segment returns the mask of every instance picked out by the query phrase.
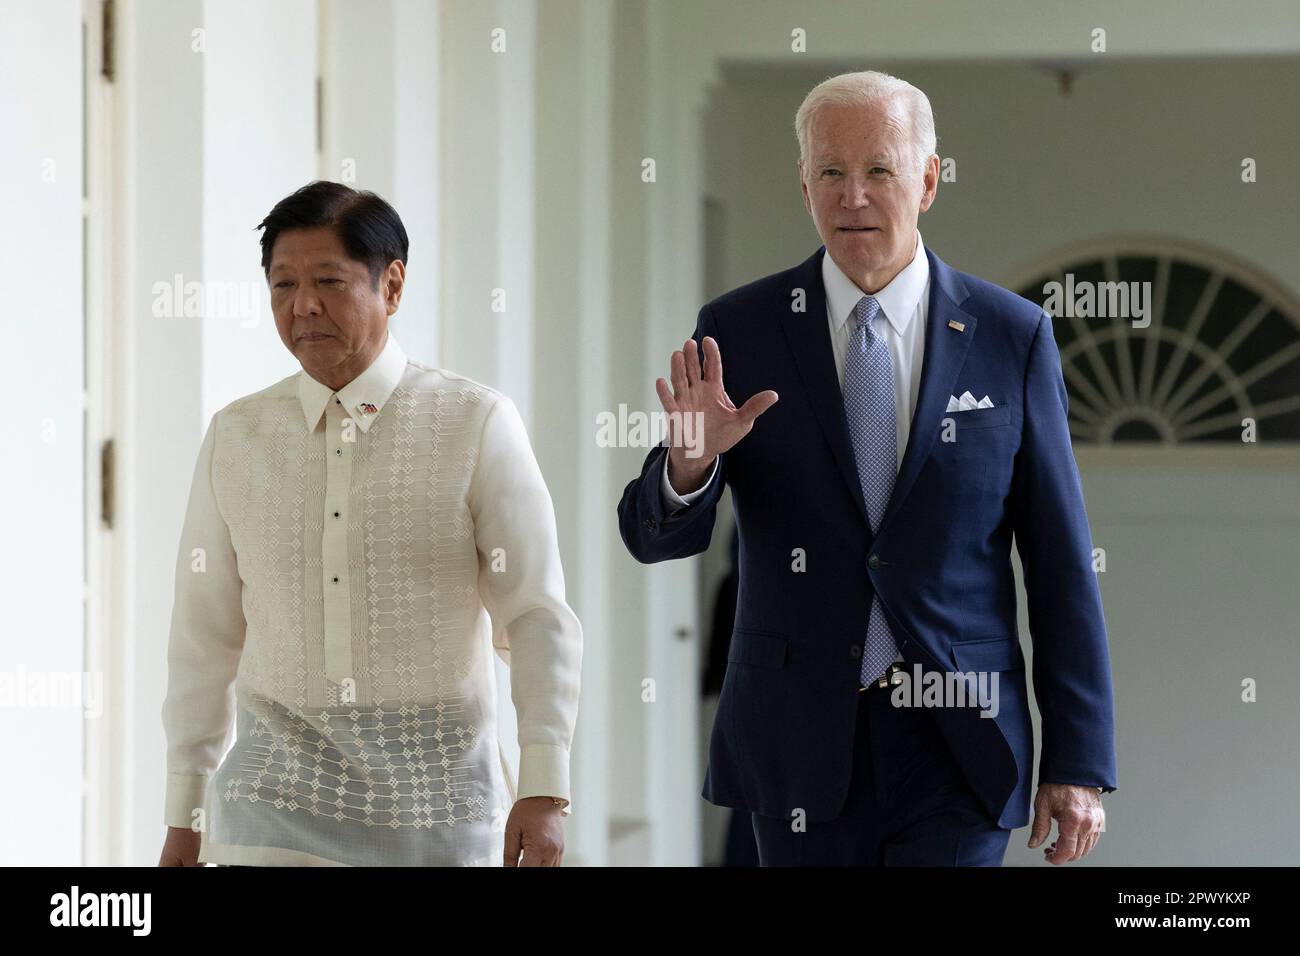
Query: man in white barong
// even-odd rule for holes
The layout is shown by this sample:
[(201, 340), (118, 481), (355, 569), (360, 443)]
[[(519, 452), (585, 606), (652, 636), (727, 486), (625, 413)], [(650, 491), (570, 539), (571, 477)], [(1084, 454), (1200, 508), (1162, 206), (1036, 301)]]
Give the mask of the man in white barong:
[[(166, 839), (160, 865), (561, 865), (564, 815), (570, 812), (569, 758), (578, 702), (582, 633), (566, 600), (552, 503), (516, 406), (502, 392), (409, 359), (387, 327), (403, 292), (408, 243), (401, 219), (383, 198), (335, 183), (315, 181), (280, 201), (262, 223), (262, 258), (278, 333), (302, 371), (221, 408), (211, 419), (199, 453), (178, 555), (163, 719), (167, 738)], [(509, 664), (520, 751), (517, 785), (498, 740), (493, 650)]]

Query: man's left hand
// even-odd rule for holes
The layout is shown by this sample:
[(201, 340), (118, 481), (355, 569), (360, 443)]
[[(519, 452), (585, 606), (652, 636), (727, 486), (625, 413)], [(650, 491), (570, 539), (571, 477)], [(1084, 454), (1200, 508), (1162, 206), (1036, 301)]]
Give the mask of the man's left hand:
[(1098, 790), (1094, 787), (1065, 784), (1043, 783), (1038, 788), (1034, 803), (1035, 812), (1028, 847), (1033, 848), (1043, 843), (1051, 833), (1051, 822), (1054, 818), (1058, 823), (1058, 839), (1043, 851), (1045, 859), (1056, 865), (1080, 859), (1088, 854), (1098, 841), (1104, 828), (1105, 817)]
[(505, 867), (560, 866), (564, 847), (564, 839), (561, 807), (550, 796), (535, 796), (521, 799), (514, 804), (506, 823), (504, 862)]

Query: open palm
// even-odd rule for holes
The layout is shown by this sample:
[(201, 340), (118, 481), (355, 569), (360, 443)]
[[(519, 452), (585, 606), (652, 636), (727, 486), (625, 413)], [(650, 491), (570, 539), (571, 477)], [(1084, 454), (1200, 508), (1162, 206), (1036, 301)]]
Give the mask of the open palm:
[[(740, 408), (736, 407), (724, 389), (722, 361), (717, 341), (706, 335), (703, 340), (704, 361), (702, 371), (696, 342), (692, 339), (686, 341), (682, 350), (674, 351), (670, 361), (672, 388), (662, 377), (656, 380), (656, 389), (664, 411), (669, 414), (670, 476), (675, 482), (680, 475), (689, 485), (708, 470), (717, 456), (727, 451), (749, 433), (756, 418), (778, 401), (778, 394), (770, 389), (755, 394)], [(689, 416), (696, 427), (695, 435), (683, 435), (683, 422)], [(698, 456), (688, 458), (686, 438), (700, 452)]]

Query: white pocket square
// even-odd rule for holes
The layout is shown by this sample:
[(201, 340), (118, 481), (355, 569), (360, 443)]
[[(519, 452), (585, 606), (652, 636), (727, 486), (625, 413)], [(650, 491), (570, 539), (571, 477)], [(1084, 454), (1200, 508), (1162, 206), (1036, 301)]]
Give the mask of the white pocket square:
[(993, 403), (987, 395), (977, 401), (969, 391), (964, 391), (960, 398), (951, 396), (945, 412), (966, 411), (978, 408), (986, 408), (993, 407)]

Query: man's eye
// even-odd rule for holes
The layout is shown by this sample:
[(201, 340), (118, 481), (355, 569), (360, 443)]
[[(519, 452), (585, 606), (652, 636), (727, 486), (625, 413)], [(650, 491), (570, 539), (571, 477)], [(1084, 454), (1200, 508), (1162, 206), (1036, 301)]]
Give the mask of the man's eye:
[(336, 278), (327, 278), (320, 280), (323, 283), (341, 283), (343, 280)]
[(839, 175), (839, 169), (829, 168), (822, 171), (822, 176), (833, 175)]
[(292, 283), (286, 281), (282, 281), (275, 284), (274, 288), (281, 288), (286, 287)]
[(872, 168), (871, 171), (873, 173), (888, 173), (888, 170), (882, 167), (877, 166)]

